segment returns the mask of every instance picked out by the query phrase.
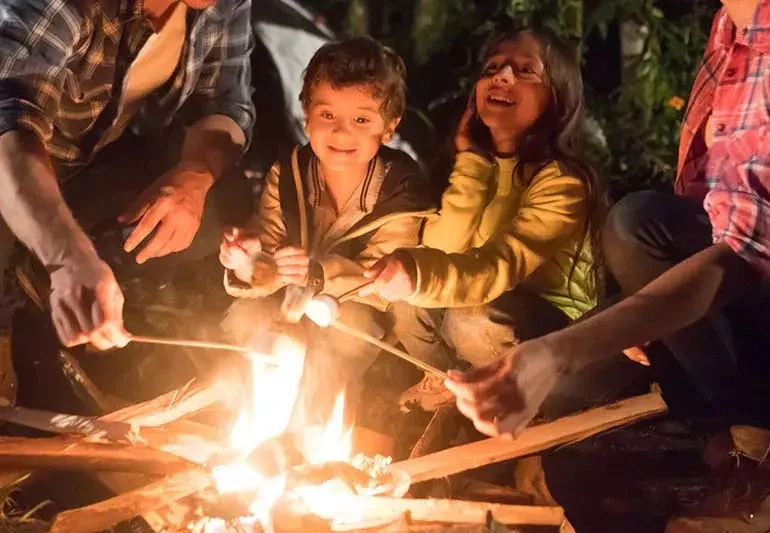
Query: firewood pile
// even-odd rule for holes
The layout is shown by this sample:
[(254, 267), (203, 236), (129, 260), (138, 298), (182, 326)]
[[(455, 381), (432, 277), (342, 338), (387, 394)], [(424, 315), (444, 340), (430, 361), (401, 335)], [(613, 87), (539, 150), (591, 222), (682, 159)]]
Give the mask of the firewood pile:
[[(265, 475), (265, 483), (249, 491), (225, 491), (215, 475), (218, 467), (232, 464), (234, 453), (227, 438), (232, 424), (223, 422), (222, 427), (202, 423), (196, 415), (215, 407), (235, 417), (241, 401), (229, 380), (219, 379), (167, 393), (147, 402), (133, 405), (98, 418), (7, 407), (0, 408), (0, 420), (41, 430), (54, 436), (42, 438), (0, 437), (0, 468), (18, 477), (23, 471), (54, 470), (82, 470), (90, 472), (117, 495), (109, 499), (57, 514), (51, 532), (99, 532), (140, 515), (155, 532), (322, 531), (338, 530), (397, 531), (489, 531), (491, 522), (503, 528), (530, 525), (567, 528), (563, 510), (557, 506), (512, 505), (447, 499), (420, 499), (407, 497), (409, 486), (570, 443), (665, 412), (666, 406), (659, 394), (654, 392), (529, 428), (515, 439), (487, 439), (390, 464), (381, 457), (355, 461), (331, 461), (309, 465), (292, 450), (291, 438), (285, 434), (256, 448), (248, 457), (251, 465)], [(268, 510), (255, 511), (254, 500), (277, 475), (282, 481)], [(345, 490), (317, 490), (329, 484), (343, 486)]]

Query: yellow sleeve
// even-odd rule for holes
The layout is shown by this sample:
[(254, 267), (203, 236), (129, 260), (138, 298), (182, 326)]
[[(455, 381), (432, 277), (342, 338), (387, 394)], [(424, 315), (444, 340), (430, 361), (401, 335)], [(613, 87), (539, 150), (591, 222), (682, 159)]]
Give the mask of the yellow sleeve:
[[(372, 266), (380, 259), (399, 248), (417, 246), (419, 231), (422, 217), (416, 216), (403, 216), (386, 223), (375, 231), (360, 254), (354, 260), (338, 254), (329, 254), (318, 259), (324, 271), (324, 288), (322, 292), (336, 297), (365, 283), (368, 279), (363, 276), (363, 272)], [(387, 302), (374, 295), (365, 298), (351, 297), (353, 299), (367, 303), (377, 308), (383, 309), (387, 307)]]
[(279, 164), (275, 163), (267, 174), (265, 184), (259, 202), (259, 210), (255, 218), (249, 225), (259, 237), (263, 248), (266, 253), (272, 254), (286, 242), (287, 230), (282, 217), (279, 188), (278, 182), (280, 171)]
[(562, 175), (553, 169), (547, 169), (536, 176), (523, 197), (521, 206), (514, 219), (482, 246), (463, 253), (448, 253), (427, 247), (408, 250), (414, 258), (417, 268), (417, 290), (407, 301), (419, 307), (456, 307), (480, 305), (491, 301), (514, 287), (570, 243), (582, 229), (587, 216), (585, 188), (579, 179)]
[(470, 152), (462, 152), (457, 154), (453, 170), (449, 179), (449, 185), (442, 195), (440, 213), (426, 222), (423, 234), (423, 245), (448, 252), (462, 252), (468, 249), (477, 231), (485, 208), (489, 200), (489, 184), (494, 174), (494, 164), (486, 158)]

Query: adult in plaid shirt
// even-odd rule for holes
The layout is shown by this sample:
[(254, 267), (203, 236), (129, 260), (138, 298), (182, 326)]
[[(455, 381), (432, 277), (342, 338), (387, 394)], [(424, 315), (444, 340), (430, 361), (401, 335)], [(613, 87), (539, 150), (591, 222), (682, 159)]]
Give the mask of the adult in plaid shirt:
[[(254, 44), (250, 24), (250, 0), (114, 0), (74, 2), (70, 0), (3, 0), (0, 10), (0, 213), (12, 232), (38, 257), (50, 274), (52, 318), (62, 342), (71, 345), (90, 342), (102, 350), (129, 342), (122, 323), (123, 295), (109, 266), (101, 259), (83, 228), (90, 229), (105, 215), (134, 227), (123, 244), (126, 252), (138, 251), (135, 258), (138, 264), (195, 246), (207, 194), (221, 175), (237, 161), (248, 142), (254, 118), (250, 87), (250, 53)], [(128, 132), (145, 125), (161, 132), (148, 143)], [(182, 131), (176, 146), (169, 131)], [(77, 197), (85, 208), (74, 208)]]
[[(749, 305), (770, 274), (770, 0), (723, 0), (723, 9), (717, 14), (705, 58), (693, 89), (681, 139), (680, 162), (676, 196), (647, 192), (629, 196), (612, 209), (604, 235), (607, 264), (623, 289), (625, 300), (561, 331), (518, 345), (495, 364), (463, 374), (455, 373), (446, 384), (456, 395), (459, 409), (472, 419), (479, 431), (492, 435), (520, 430), (530, 421), (559, 376), (648, 341), (663, 339), (694, 381), (702, 397), (733, 423), (746, 406), (736, 394), (754, 384), (765, 390), (767, 373), (756, 368), (767, 364), (767, 353), (755, 353), (753, 361), (736, 361), (714, 322), (705, 319), (729, 302)], [(738, 381), (738, 366), (754, 368), (755, 382)], [(753, 319), (767, 321), (766, 312)]]

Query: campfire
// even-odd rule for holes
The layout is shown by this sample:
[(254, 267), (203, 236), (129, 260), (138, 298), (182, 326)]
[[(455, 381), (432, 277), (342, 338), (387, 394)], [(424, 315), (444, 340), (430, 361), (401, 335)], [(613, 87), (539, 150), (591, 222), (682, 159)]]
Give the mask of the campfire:
[[(488, 439), (395, 463), (389, 457), (364, 455), (353, 447), (354, 426), (345, 420), (345, 391), (338, 391), (332, 411), (322, 424), (297, 424), (293, 415), (301, 387), (305, 358), (305, 347), (285, 334), (272, 333), (259, 336), (253, 347), (250, 382), (244, 384), (242, 378), (224, 375), (97, 418), (38, 411), (24, 408), (0, 408), (0, 419), (52, 433), (55, 437), (31, 439), (11, 437), (0, 438), (0, 465), (6, 469), (82, 469), (91, 471), (117, 496), (88, 506), (59, 513), (53, 524), (51, 532), (96, 532), (141, 515), (155, 531), (212, 533), (266, 531), (402, 531), (412, 524), (475, 524), (480, 528), (492, 521), (504, 525), (566, 526), (562, 508), (469, 501), (408, 498), (411, 485), (534, 453), (666, 411), (666, 406), (657, 392), (527, 429), (516, 440)], [(198, 413), (216, 405), (223, 414), (215, 427), (193, 420)]]

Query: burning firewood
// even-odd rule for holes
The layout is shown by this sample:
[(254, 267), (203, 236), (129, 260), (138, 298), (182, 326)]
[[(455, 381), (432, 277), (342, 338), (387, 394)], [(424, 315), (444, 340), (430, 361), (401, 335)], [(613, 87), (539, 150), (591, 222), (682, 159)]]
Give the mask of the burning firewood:
[(58, 514), (51, 529), (51, 533), (69, 533), (73, 532), (86, 533), (103, 531), (112, 527), (125, 520), (174, 503), (192, 494), (214, 489), (214, 482), (208, 472), (202, 469), (189, 469), (140, 488), (92, 505)]
[(145, 447), (134, 447), (122, 445), (93, 443), (61, 438), (41, 438), (33, 439), (18, 437), (0, 437), (0, 468), (50, 469), (63, 470), (86, 469), (166, 475), (190, 468), (191, 463), (173, 455)]
[(335, 519), (335, 530), (348, 529), (363, 518), (368, 522), (379, 521), (386, 522), (394, 520), (404, 513), (408, 513), (413, 522), (436, 522), (453, 524), (482, 524), (486, 522), (490, 513), (497, 523), (508, 525), (560, 526), (565, 520), (563, 508), (556, 506), (547, 507), (524, 505), (512, 505), (441, 499), (420, 499), (373, 497), (352, 495), (323, 499), (323, 508), (311, 508), (320, 516)]
[(558, 420), (525, 429), (516, 439), (492, 438), (452, 448), (435, 453), (393, 464), (391, 468), (405, 471), (411, 478), (413, 483), (439, 478), (484, 466), (539, 452), (557, 446), (577, 442), (607, 430), (627, 425), (666, 412), (668, 408), (659, 392), (652, 392), (647, 394), (558, 419)]

